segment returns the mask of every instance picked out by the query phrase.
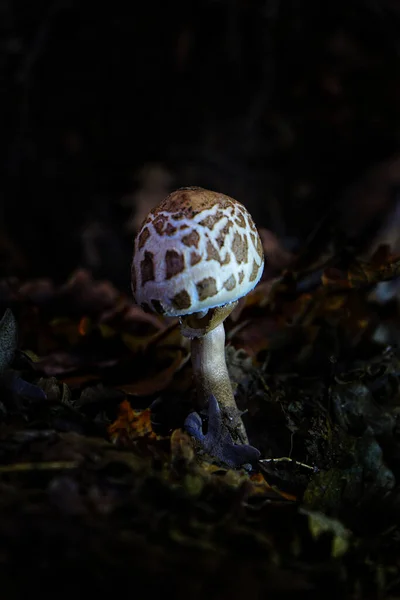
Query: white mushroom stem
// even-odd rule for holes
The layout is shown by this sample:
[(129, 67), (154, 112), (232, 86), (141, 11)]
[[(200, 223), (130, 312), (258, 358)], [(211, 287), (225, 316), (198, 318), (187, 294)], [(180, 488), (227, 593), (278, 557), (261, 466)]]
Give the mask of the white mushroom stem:
[(220, 309), (212, 309), (206, 317), (196, 319), (196, 314), (185, 318), (182, 330), (183, 335), (191, 338), (191, 354), (194, 377), (196, 381), (198, 400), (201, 408), (206, 406), (212, 394), (217, 399), (222, 415), (223, 422), (236, 443), (248, 444), (248, 437), (238, 408), (234, 397), (225, 358), (225, 333), (223, 320), (237, 304), (233, 303), (228, 307)]

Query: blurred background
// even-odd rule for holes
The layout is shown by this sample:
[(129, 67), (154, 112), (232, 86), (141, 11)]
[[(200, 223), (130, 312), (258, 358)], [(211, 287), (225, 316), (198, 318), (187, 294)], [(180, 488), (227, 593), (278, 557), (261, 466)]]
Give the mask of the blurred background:
[(282, 246), (295, 253), (324, 219), (345, 239), (357, 240), (367, 236), (369, 246), (386, 236), (394, 250), (398, 245), (398, 192), (400, 181), (400, 3), (395, 0), (305, 0), (208, 0), (93, 3), (86, 0), (0, 0), (1, 141), (0, 146), (0, 277), (49, 277), (62, 283), (78, 266), (89, 269), (96, 278), (106, 278), (128, 291), (132, 240), (143, 216), (173, 188), (195, 184), (231, 195), (246, 205), (259, 227), (274, 233)]

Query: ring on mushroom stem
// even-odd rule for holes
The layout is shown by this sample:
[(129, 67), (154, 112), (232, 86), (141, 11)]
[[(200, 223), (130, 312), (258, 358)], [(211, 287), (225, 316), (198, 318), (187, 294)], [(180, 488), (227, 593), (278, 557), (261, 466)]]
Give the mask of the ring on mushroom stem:
[(167, 316), (179, 316), (182, 335), (191, 338), (192, 363), (200, 406), (204, 406), (210, 396), (214, 396), (219, 404), (225, 425), (234, 441), (247, 444), (247, 434), (234, 398), (225, 360), (225, 334), (223, 322), (236, 306), (238, 299), (244, 296), (256, 286), (262, 275), (264, 264), (262, 244), (256, 228), (250, 215), (243, 205), (226, 195), (196, 187), (187, 187), (174, 191), (149, 213), (142, 225), (135, 240), (132, 267), (132, 289), (135, 300), (145, 310), (151, 310)]

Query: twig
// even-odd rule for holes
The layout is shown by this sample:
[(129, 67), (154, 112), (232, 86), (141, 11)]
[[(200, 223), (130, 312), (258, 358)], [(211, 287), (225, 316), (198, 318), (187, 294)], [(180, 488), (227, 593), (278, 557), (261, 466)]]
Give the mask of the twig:
[(311, 470), (314, 472), (318, 472), (319, 471), (318, 467), (306, 464), (296, 460), (289, 457), (277, 457), (279, 458), (274, 458), (262, 459), (257, 462), (262, 463), (271, 463), (286, 462), (290, 462), (295, 464), (306, 469)]

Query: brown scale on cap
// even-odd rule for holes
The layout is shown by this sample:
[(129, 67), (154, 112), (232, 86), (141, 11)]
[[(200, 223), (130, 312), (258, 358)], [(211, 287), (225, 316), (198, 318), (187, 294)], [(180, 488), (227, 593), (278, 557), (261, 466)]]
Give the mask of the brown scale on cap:
[(141, 280), (143, 285), (149, 281), (154, 281), (154, 270), (153, 253), (145, 251), (144, 255), (144, 259), (140, 262)]
[(178, 252), (174, 250), (167, 250), (165, 257), (166, 271), (166, 278), (169, 279), (182, 272), (185, 268), (185, 263), (183, 254)]
[(234, 275), (231, 275), (228, 280), (224, 282), (224, 287), (229, 291), (230, 291), (234, 289), (236, 285), (236, 280)]
[(199, 254), (195, 252), (192, 252), (190, 255), (190, 265), (193, 266), (197, 264), (202, 260), (202, 256)]
[(227, 252), (222, 260), (220, 254), (213, 244), (208, 239), (206, 247), (207, 255), (206, 259), (207, 261), (211, 260), (215, 260), (221, 264), (219, 265), (224, 265), (229, 263), (231, 259), (229, 253)]
[(258, 266), (256, 262), (254, 260), (253, 264), (253, 268), (249, 278), (250, 281), (254, 281), (256, 279), (258, 272), (259, 267)]
[(182, 237), (182, 243), (186, 246), (190, 247), (191, 246), (197, 248), (200, 240), (200, 236), (198, 232), (194, 230), (189, 233), (191, 234), (187, 234)]
[(244, 228), (246, 227), (246, 221), (244, 216), (242, 212), (239, 212), (236, 218), (235, 219), (235, 223), (241, 227)]
[(153, 307), (155, 311), (173, 316), (193, 313), (232, 302), (249, 292), (261, 277), (264, 259), (261, 241), (251, 217), (243, 205), (226, 195), (196, 187), (180, 188), (173, 192), (148, 214), (135, 241), (135, 250), (132, 267), (132, 289), (137, 301)]
[(214, 296), (217, 292), (217, 287), (216, 280), (212, 277), (207, 277), (196, 284), (199, 299), (204, 300), (212, 296)]
[(191, 305), (191, 300), (190, 296), (186, 290), (184, 290), (176, 294), (172, 299), (172, 303), (175, 308), (179, 310), (185, 309), (189, 309)]
[[(156, 208), (152, 210), (150, 214), (157, 215), (164, 212), (170, 213), (174, 220), (180, 220), (186, 218), (191, 219), (198, 214), (210, 208), (210, 193), (209, 191), (199, 187), (185, 187), (173, 192), (162, 201)], [(213, 200), (213, 205), (217, 201), (220, 208), (224, 210), (231, 204), (233, 200), (227, 196), (213, 192), (211, 192), (215, 196)]]
[(217, 211), (215, 215), (211, 215), (207, 216), (204, 220), (200, 221), (200, 225), (209, 229), (212, 230), (216, 224), (217, 223), (223, 218), (224, 214), (222, 211)]
[(229, 232), (229, 231), (234, 224), (231, 220), (228, 220), (226, 224), (221, 229), (218, 235), (219, 236), (215, 238), (218, 246), (220, 249), (224, 245), (226, 237)]
[(145, 227), (139, 236), (138, 241), (138, 248), (141, 249), (145, 244), (147, 240), (150, 236), (150, 232), (148, 228), (146, 227)]
[(232, 244), (232, 251), (235, 256), (236, 260), (238, 264), (247, 263), (248, 257), (248, 239), (246, 235), (242, 237), (239, 233), (235, 232)]
[(155, 229), (158, 234), (158, 235), (162, 236), (164, 235), (171, 236), (177, 231), (177, 227), (174, 226), (169, 222), (167, 217), (162, 215), (156, 219), (153, 223)]

